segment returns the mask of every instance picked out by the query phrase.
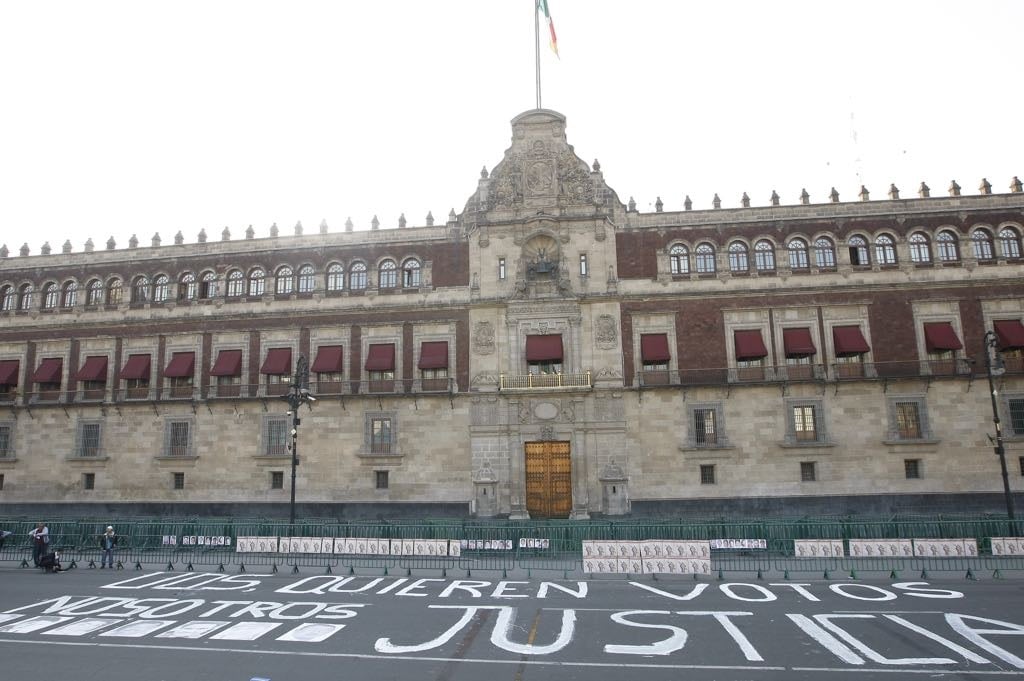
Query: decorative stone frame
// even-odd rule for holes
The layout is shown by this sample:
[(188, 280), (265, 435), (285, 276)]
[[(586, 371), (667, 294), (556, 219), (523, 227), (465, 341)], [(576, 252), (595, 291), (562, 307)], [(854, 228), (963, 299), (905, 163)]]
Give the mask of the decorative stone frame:
[[(887, 424), (887, 430), (882, 444), (893, 445), (935, 444), (939, 442), (932, 431), (931, 422), (927, 410), (926, 395), (912, 395), (896, 395), (887, 397), (886, 402)], [(921, 432), (921, 437), (910, 439), (899, 437), (896, 406), (900, 403), (916, 403)]]
[(864, 304), (847, 306), (825, 306), (821, 308), (824, 331), (824, 340), (825, 352), (824, 358), (830, 376), (833, 372), (832, 367), (836, 362), (836, 356), (833, 331), (833, 327), (850, 326), (859, 326), (865, 339), (869, 341), (869, 351), (863, 355), (862, 360), (865, 378), (877, 378), (877, 371), (874, 365), (873, 356), (873, 347), (870, 342), (871, 337), (869, 322), (868, 306)]
[(16, 440), (16, 429), (17, 419), (0, 420), (0, 428), (4, 428), (8, 429), (8, 448), (6, 452), (0, 451), (0, 463), (11, 463), (17, 461), (17, 450), (15, 446)]
[[(125, 338), (121, 349), (120, 366), (115, 367), (115, 394), (118, 400), (132, 401), (153, 400), (156, 396), (157, 377), (163, 369), (159, 364), (160, 359), (158, 354), (159, 348), (155, 340), (150, 338), (138, 339)], [(142, 353), (150, 356), (150, 362), (149, 381), (146, 398), (127, 398), (126, 379), (119, 378), (121, 371), (131, 355), (141, 355)]]
[(404, 368), (403, 361), (404, 357), (403, 334), (402, 329), (390, 326), (382, 328), (364, 327), (360, 341), (361, 349), (361, 362), (359, 367), (360, 389), (360, 394), (376, 394), (369, 392), (370, 383), (369, 374), (365, 367), (366, 361), (369, 356), (369, 346), (377, 344), (392, 344), (395, 348), (394, 377), (394, 392), (402, 392), (404, 387)]
[(96, 356), (105, 356), (107, 360), (107, 367), (103, 395), (98, 398), (85, 399), (85, 391), (81, 384), (82, 382), (75, 379), (74, 384), (74, 398), (76, 402), (83, 402), (95, 403), (111, 401), (111, 397), (115, 388), (115, 383), (119, 383), (119, 379), (116, 378), (121, 368), (114, 366), (115, 351), (113, 345), (113, 339), (95, 339), (82, 342), (79, 349), (79, 370), (89, 357)]
[(733, 310), (724, 310), (723, 315), (729, 382), (737, 382), (739, 378), (734, 336), (734, 331), (741, 330), (759, 330), (768, 352), (764, 359), (764, 380), (768, 381), (775, 380), (776, 365), (772, 350), (772, 336), (770, 324), (770, 313), (769, 309), (757, 309)]
[(816, 350), (810, 365), (813, 370), (813, 376), (818, 379), (825, 379), (827, 365), (824, 355), (825, 346), (822, 341), (817, 307), (807, 307), (773, 308), (773, 320), (772, 337), (778, 352), (779, 363), (776, 368), (776, 377), (781, 380), (786, 380), (788, 376), (788, 366), (784, 338), (785, 329), (802, 328), (808, 329)]
[[(387, 411), (364, 411), (364, 418), (363, 439), (357, 455), (362, 458), (373, 459), (400, 460), (403, 456), (398, 447), (399, 437), (398, 411), (394, 410)], [(391, 449), (390, 453), (372, 452), (372, 422), (377, 419), (389, 419), (391, 428), (390, 439)]]
[(640, 386), (642, 380), (643, 368), (641, 337), (646, 334), (666, 334), (670, 355), (668, 363), (668, 377), (669, 383), (678, 382), (678, 373), (679, 369), (675, 323), (675, 316), (671, 313), (663, 314), (633, 314), (632, 319), (632, 332), (634, 371), (634, 387)]
[[(286, 376), (290, 379), (294, 374), (299, 355), (298, 339), (296, 333), (290, 333), (286, 335), (274, 333), (261, 334), (259, 363), (256, 368), (258, 384), (256, 388), (255, 396), (276, 398), (278, 395), (269, 395), (265, 378), (269, 374), (263, 374), (261, 370), (270, 350), (288, 348), (291, 353), (291, 372)], [(243, 374), (247, 365), (244, 361), (248, 353), (248, 347), (243, 352)]]
[[(705, 452), (701, 457), (708, 458), (707, 452), (712, 452), (716, 450), (729, 450), (734, 449), (727, 436), (723, 402), (708, 402), (704, 403), (687, 403), (686, 410), (687, 423), (686, 428), (686, 443), (679, 448), (685, 451), (694, 451)], [(700, 444), (696, 442), (696, 433), (694, 425), (695, 414), (696, 410), (707, 410), (712, 409), (715, 413), (716, 443), (712, 445)]]
[[(817, 397), (809, 398), (795, 397), (784, 400), (785, 437), (780, 447), (806, 449), (811, 448), (834, 447), (835, 443), (831, 439), (828, 430), (823, 398)], [(793, 408), (809, 406), (814, 408), (815, 420), (815, 429), (816, 439), (812, 441), (797, 440), (793, 412)], [(806, 456), (802, 452), (800, 456)]]
[[(925, 325), (940, 322), (948, 323), (962, 343), (964, 342), (964, 331), (959, 314), (959, 300), (919, 300), (912, 303), (913, 311), (913, 329), (918, 345), (918, 355), (921, 359), (921, 374), (926, 375), (932, 375), (931, 359), (928, 355), (928, 345), (925, 338)], [(953, 350), (953, 363), (956, 375), (970, 373), (971, 369), (965, 358), (964, 349)]]
[[(68, 459), (79, 461), (106, 461), (109, 457), (104, 453), (103, 438), (103, 428), (104, 422), (102, 418), (79, 418), (76, 423), (75, 428), (75, 435), (72, 449), (68, 456)], [(96, 456), (89, 456), (82, 454), (85, 427), (93, 425), (98, 426), (97, 447), (97, 452)]]
[[(164, 430), (161, 451), (157, 458), (165, 460), (177, 461), (193, 459), (199, 458), (195, 453), (196, 427), (196, 420), (195, 415), (174, 415), (164, 417)], [(175, 455), (170, 453), (172, 430), (172, 423), (187, 423), (189, 427), (189, 433), (187, 449), (187, 453), (183, 455)]]
[(248, 397), (251, 393), (251, 387), (247, 385), (249, 361), (249, 341), (248, 334), (221, 334), (214, 336), (210, 354), (211, 362), (204, 372), (200, 372), (200, 381), (203, 373), (208, 374), (207, 395), (210, 399), (225, 399), (218, 395), (218, 376), (211, 375), (212, 370), (217, 361), (221, 351), (241, 350), (241, 361), (239, 379), (239, 397)]
[[(455, 386), (456, 334), (456, 328), (454, 323), (447, 325), (447, 330), (441, 330), (435, 325), (430, 325), (431, 330), (429, 332), (415, 328), (413, 332), (413, 353), (412, 366), (413, 376), (412, 387), (413, 391), (418, 393), (422, 391), (422, 377), (420, 373), (419, 364), (423, 342), (432, 342), (443, 341), (447, 342), (448, 352), (448, 363), (447, 367), (449, 386)], [(396, 356), (396, 378), (398, 360)]]
[[(258, 443), (258, 448), (255, 456), (265, 459), (274, 459), (278, 461), (283, 457), (290, 459), (291, 455), (291, 439), (290, 435), (291, 423), (291, 418), (287, 413), (283, 414), (276, 414), (266, 413), (261, 415), (260, 433)], [(283, 422), (286, 433), (286, 452), (279, 454), (272, 454), (268, 453), (270, 424), (273, 422)]]

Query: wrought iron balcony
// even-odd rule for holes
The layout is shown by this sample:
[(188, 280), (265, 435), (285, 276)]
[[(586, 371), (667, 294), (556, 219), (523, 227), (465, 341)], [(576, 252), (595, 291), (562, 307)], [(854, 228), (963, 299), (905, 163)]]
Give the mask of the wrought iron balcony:
[(528, 390), (563, 389), (590, 389), (593, 385), (590, 370), (582, 373), (568, 374), (559, 373), (551, 374), (499, 375), (499, 390), (504, 391)]

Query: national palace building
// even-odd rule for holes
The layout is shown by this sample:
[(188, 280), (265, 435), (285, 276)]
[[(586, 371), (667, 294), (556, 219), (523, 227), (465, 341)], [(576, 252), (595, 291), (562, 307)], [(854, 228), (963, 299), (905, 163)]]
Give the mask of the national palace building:
[(1016, 177), (1006, 189), (916, 189), (909, 198), (894, 187), (870, 195), (779, 198), (695, 210), (640, 212), (605, 183), (598, 161), (587, 165), (567, 142), (564, 116), (538, 108), (513, 119), (511, 144), (492, 171), (483, 170), (462, 212), (420, 225), (373, 223), (372, 229), (252, 231), (150, 240), (40, 252), (0, 250), (0, 500), (9, 509), (107, 509), (146, 512), (286, 512), (291, 480), (291, 417), (284, 396), (299, 362), (308, 362), (313, 402), (300, 413), (296, 494), (302, 515), (365, 516), (593, 517), (631, 514), (781, 514), (1003, 509), (1003, 488), (988, 381), (987, 338), (992, 338), (995, 387), (1011, 488), (1024, 490), (1024, 258), (1024, 194)]

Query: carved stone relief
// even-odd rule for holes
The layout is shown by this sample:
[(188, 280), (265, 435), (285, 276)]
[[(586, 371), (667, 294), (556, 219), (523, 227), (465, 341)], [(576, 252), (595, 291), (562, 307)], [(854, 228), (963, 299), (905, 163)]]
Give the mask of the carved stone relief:
[(595, 341), (598, 347), (602, 349), (614, 349), (618, 347), (618, 330), (615, 318), (607, 314), (602, 314), (597, 319), (595, 323)]
[(480, 321), (475, 324), (473, 336), (473, 345), (475, 353), (479, 355), (488, 355), (494, 353), (495, 339), (494, 328), (492, 322)]

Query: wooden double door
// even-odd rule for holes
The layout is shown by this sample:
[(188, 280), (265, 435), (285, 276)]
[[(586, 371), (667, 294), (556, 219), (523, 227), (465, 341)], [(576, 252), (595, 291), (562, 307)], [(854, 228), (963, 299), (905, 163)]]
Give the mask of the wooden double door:
[(525, 442), (526, 494), (527, 510), (532, 518), (568, 518), (572, 509), (572, 490), (570, 448), (570, 443), (566, 441)]

